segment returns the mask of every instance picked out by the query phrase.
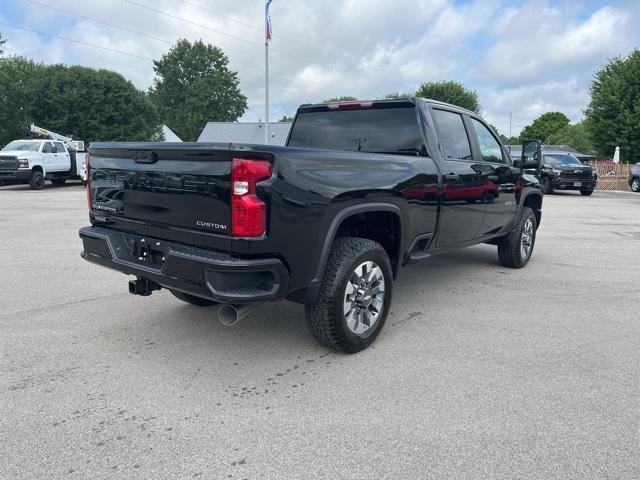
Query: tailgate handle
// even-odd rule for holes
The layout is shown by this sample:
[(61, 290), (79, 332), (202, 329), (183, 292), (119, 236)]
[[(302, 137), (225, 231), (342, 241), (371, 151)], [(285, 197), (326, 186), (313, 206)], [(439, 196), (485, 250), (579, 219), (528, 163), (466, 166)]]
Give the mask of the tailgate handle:
[(132, 152), (132, 156), (136, 163), (142, 163), (149, 164), (156, 163), (158, 159), (156, 153), (152, 151), (138, 151), (136, 152)]

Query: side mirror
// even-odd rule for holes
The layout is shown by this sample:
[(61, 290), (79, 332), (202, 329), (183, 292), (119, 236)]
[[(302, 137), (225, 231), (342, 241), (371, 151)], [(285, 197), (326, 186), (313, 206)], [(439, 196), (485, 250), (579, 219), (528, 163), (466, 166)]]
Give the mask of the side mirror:
[(522, 169), (530, 169), (539, 170), (541, 165), (542, 157), (542, 142), (538, 140), (527, 140), (523, 142), (522, 149), (522, 156), (517, 162), (516, 166)]

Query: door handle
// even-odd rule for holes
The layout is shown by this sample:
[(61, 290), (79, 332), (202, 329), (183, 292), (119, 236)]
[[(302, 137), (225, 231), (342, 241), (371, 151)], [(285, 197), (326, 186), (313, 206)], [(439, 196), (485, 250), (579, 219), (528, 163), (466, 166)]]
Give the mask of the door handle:
[(445, 174), (444, 176), (444, 180), (449, 181), (456, 181), (459, 179), (459, 175), (454, 173), (449, 173), (451, 174)]

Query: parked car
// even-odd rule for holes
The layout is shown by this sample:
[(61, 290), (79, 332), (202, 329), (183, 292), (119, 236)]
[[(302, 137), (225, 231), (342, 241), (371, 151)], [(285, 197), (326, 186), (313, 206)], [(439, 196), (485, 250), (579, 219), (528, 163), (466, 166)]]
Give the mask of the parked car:
[(628, 183), (630, 187), (633, 192), (640, 192), (640, 163), (636, 163), (631, 169), (628, 178)]
[(540, 179), (542, 183), (544, 193), (550, 194), (555, 190), (579, 190), (582, 195), (588, 196), (592, 194), (596, 187), (597, 181), (597, 171), (593, 167), (584, 164), (576, 157), (569, 153), (558, 151), (544, 151), (542, 164), (540, 172)]
[(84, 161), (84, 153), (70, 152), (62, 141), (46, 140), (34, 139), (36, 140), (15, 140), (6, 145), (0, 152), (0, 183), (28, 183), (32, 189), (42, 189), (46, 178), (56, 185), (63, 185), (67, 179), (78, 177), (79, 171), (76, 155), (82, 155), (82, 165)]
[(286, 146), (194, 143), (93, 143), (89, 151), (87, 186), (91, 225), (80, 230), (86, 260), (138, 277), (129, 282), (129, 292), (143, 296), (165, 287), (179, 299), (198, 306), (221, 304), (217, 315), (226, 325), (236, 321), (258, 302), (288, 299), (305, 305), (306, 318), (313, 334), (323, 345), (351, 354), (369, 346), (381, 331), (390, 308), (394, 283), (401, 267), (436, 254), (484, 242), (497, 245), (499, 261), (507, 267), (523, 268), (531, 258), (541, 217), (543, 196), (535, 174), (541, 158), (540, 141), (524, 142), (522, 160), (513, 163), (488, 124), (476, 114), (451, 105), (417, 98), (409, 99), (306, 105), (299, 107)]

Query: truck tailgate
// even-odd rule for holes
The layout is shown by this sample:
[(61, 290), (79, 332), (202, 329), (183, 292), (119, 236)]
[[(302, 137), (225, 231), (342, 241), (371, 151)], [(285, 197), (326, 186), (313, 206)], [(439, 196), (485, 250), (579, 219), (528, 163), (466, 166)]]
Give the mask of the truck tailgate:
[(93, 223), (111, 228), (214, 249), (229, 250), (231, 234), (230, 215), (230, 185), (231, 155), (228, 144), (164, 143), (96, 143), (90, 147), (90, 178), (89, 191)]

